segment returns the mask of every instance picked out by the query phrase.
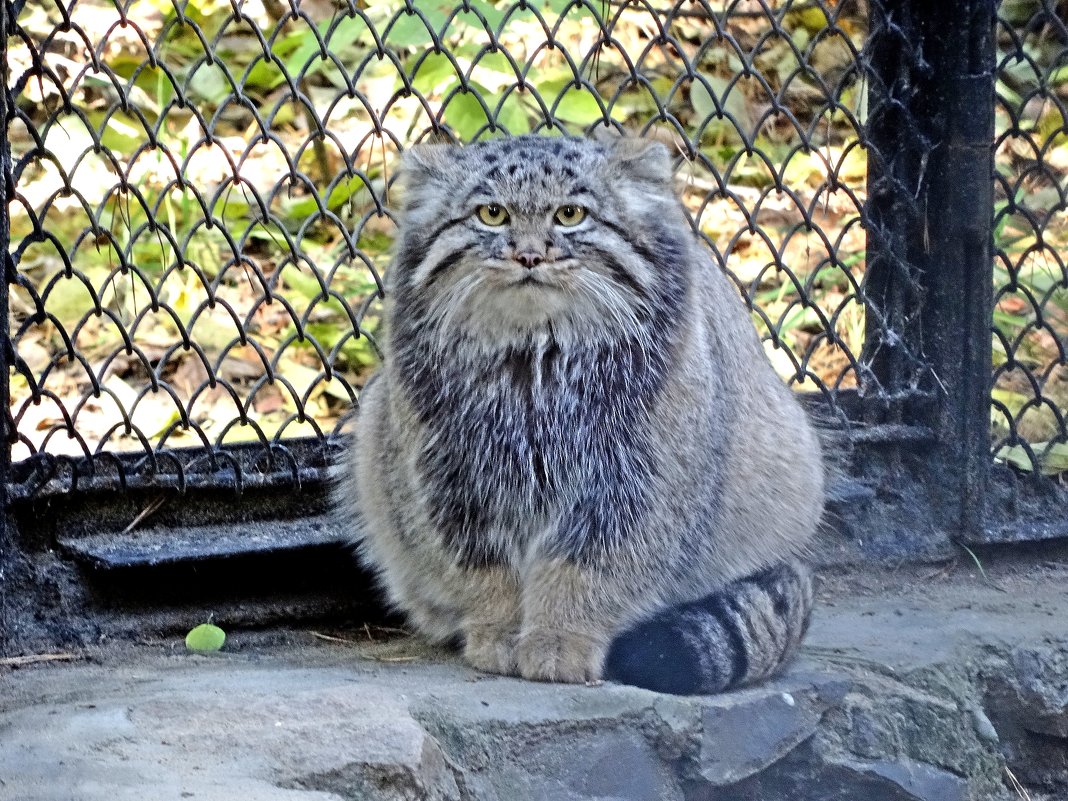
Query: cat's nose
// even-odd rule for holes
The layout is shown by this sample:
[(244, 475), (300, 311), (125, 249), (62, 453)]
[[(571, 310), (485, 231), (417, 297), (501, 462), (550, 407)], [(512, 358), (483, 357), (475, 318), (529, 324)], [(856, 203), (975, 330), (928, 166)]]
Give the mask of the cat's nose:
[(514, 258), (526, 269), (532, 269), (542, 263), (544, 259), (544, 255), (534, 251), (524, 251), (516, 254)]

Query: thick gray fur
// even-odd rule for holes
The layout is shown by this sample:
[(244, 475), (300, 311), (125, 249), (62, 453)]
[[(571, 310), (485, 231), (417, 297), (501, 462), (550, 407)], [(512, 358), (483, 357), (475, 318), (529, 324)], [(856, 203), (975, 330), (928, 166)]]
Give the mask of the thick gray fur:
[[(351, 450), (337, 494), (362, 559), (377, 571), (391, 601), (432, 641), (463, 641), (465, 658), (478, 669), (542, 680), (581, 682), (604, 677), (680, 692), (710, 692), (765, 678), (791, 655), (804, 633), (811, 606), (811, 581), (800, 561), (823, 510), (824, 470), (818, 438), (796, 400), (771, 369), (741, 300), (691, 230), (673, 188), (669, 153), (660, 145), (630, 138), (611, 143), (528, 136), (467, 146), (418, 146), (404, 156), (405, 194), (397, 251), (388, 276), (384, 365), (360, 396), (359, 445)], [(586, 219), (571, 228), (554, 222), (554, 212), (568, 203), (586, 208)], [(508, 210), (508, 224), (487, 226), (475, 212), (490, 203)]]

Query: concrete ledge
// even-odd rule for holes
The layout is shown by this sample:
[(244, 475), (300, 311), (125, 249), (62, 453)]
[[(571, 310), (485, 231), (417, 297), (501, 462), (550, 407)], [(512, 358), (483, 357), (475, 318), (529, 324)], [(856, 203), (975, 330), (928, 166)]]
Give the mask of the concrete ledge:
[(175, 638), (101, 648), (78, 663), (0, 672), (0, 799), (7, 801), (168, 801), (172, 799), (286, 801), (544, 801), (1000, 801), (1021, 797), (1009, 789), (1009, 773), (1028, 785), (1031, 800), (1068, 798), (1068, 567), (1055, 563), (987, 570), (1012, 592), (1001, 592), (958, 567), (936, 576), (932, 566), (893, 573), (857, 573), (823, 579), (821, 608), (802, 658), (787, 675), (769, 685), (714, 697), (671, 697), (620, 686), (554, 686), (481, 675), (409, 638), (370, 641), (355, 631), (350, 644), (323, 640), (310, 632), (234, 633), (225, 653), (209, 657), (186, 654)]

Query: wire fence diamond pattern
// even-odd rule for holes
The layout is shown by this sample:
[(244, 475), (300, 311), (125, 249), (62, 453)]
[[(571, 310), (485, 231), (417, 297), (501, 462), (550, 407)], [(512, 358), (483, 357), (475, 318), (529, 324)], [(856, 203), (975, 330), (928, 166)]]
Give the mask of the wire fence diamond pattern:
[(1000, 459), (1026, 472), (1068, 475), (1068, 270), (1063, 253), (1068, 236), (1067, 196), (1068, 151), (1068, 26), (1053, 2), (1035, 3), (1007, 2), (1002, 5), (998, 29), (999, 51), (997, 102), (995, 245), (995, 274), (993, 422), (995, 452)]
[[(325, 468), (360, 387), (378, 360), (374, 337), (393, 234), (395, 158), (410, 142), (431, 138), (465, 142), (499, 135), (624, 132), (659, 138), (676, 150), (679, 187), (696, 228), (749, 303), (768, 354), (782, 378), (836, 409), (850, 393), (888, 403), (926, 383), (922, 346), (907, 336), (923, 303), (914, 276), (865, 206), (884, 181), (867, 185), (869, 164), (888, 165), (901, 154), (873, 151), (864, 129), (870, 117), (893, 116), (900, 86), (878, 85), (870, 66), (867, 2), (573, 0), (432, 2), (225, 0), (48, 0), (19, 6), (8, 23), (7, 132), (11, 153), (9, 330), (16, 357), (11, 375), (12, 454), (25, 492), (68, 489), (83, 478), (183, 485), (190, 480), (231, 484)], [(1068, 34), (1052, 0), (1004, 0), (996, 36), (999, 55), (993, 402), (994, 454), (1025, 474), (1068, 472), (1068, 276), (1063, 259)], [(889, 264), (901, 294), (896, 308), (881, 308), (864, 272), (878, 258)], [(903, 360), (903, 386), (880, 385), (869, 361)], [(899, 47), (904, 69), (924, 61), (905, 37)], [(883, 101), (867, 108), (872, 86)]]
[(644, 2), (440, 3), (229, 3), (195, 0), (177, 5), (78, 0), (23, 6), (9, 44), (10, 138), (13, 159), (12, 254), (18, 273), (10, 294), (11, 332), (17, 355), (12, 381), (12, 412), (18, 437), (12, 456), (52, 475), (57, 455), (88, 457), (77, 469), (92, 472), (107, 454), (130, 451), (144, 456), (121, 471), (165, 476), (191, 469), (182, 446), (209, 449), (196, 469), (212, 471), (228, 445), (249, 441), (267, 449), (261, 472), (297, 437), (321, 440), (338, 431), (376, 357), (377, 302), (395, 225), (389, 212), (396, 154), (408, 143), (428, 136), (461, 141), (531, 131), (581, 134), (607, 128), (659, 137), (677, 149), (680, 184), (696, 226), (753, 305), (755, 321), (783, 378), (827, 396), (856, 384), (866, 313), (858, 295), (864, 260), (861, 215), (866, 159), (860, 136), (864, 99), (859, 53), (867, 29), (859, 3), (680, 3), (663, 8)]

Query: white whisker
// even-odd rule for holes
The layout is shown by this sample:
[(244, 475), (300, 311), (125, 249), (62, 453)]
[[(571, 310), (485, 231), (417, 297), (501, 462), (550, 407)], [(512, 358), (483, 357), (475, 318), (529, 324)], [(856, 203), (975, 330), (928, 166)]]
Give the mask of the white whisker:
[(582, 295), (593, 303), (595, 314), (609, 317), (615, 329), (628, 335), (641, 336), (643, 332), (631, 299), (614, 286), (595, 273), (582, 269), (574, 274), (575, 282), (583, 291)]

